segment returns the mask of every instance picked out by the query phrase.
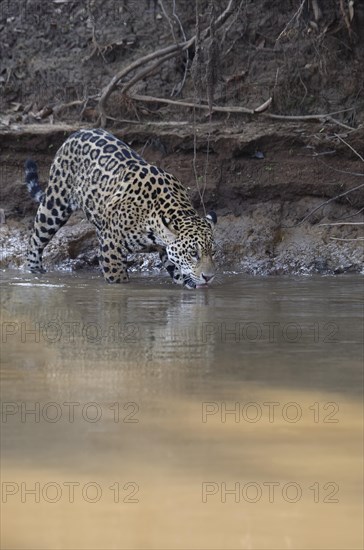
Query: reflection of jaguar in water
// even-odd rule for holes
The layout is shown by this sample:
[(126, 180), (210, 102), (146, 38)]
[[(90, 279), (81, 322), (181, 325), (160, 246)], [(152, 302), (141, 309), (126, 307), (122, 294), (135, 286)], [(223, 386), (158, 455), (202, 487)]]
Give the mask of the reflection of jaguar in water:
[(81, 130), (71, 135), (60, 148), (51, 167), (48, 188), (44, 194), (39, 185), (36, 164), (29, 159), (26, 164), (26, 183), (32, 197), (40, 202), (28, 253), (28, 263), (31, 271), (42, 271), (42, 250), (75, 209), (82, 209), (89, 220), (96, 226), (100, 247), (100, 263), (106, 280), (111, 283), (126, 282), (128, 278), (127, 269), (127, 257), (128, 253), (158, 251), (163, 264), (175, 282), (189, 288), (208, 284), (215, 276), (213, 230), (217, 215), (212, 211), (204, 218), (200, 218), (192, 205), (185, 188), (175, 177), (161, 169), (149, 164), (123, 142), (102, 129)]

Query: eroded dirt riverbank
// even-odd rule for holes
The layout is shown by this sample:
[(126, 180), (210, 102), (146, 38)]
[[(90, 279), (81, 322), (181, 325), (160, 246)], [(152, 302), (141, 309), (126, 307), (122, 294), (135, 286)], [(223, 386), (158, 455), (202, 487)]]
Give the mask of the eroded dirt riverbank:
[[(233, 270), (252, 274), (357, 272), (362, 269), (361, 210), (364, 202), (364, 189), (360, 188), (334, 200), (329, 200), (361, 185), (363, 178), (363, 162), (338, 138), (326, 130), (321, 134), (322, 124), (240, 123), (199, 124), (196, 129), (197, 145), (195, 156), (193, 134), (190, 124), (125, 124), (121, 130), (110, 130), (129, 143), (148, 160), (175, 174), (188, 187), (195, 206), (202, 212), (199, 192), (203, 193), (206, 208), (214, 208), (219, 216), (216, 235), (219, 250), (217, 259), (222, 270)], [(1, 267), (24, 268), (28, 237), (37, 206), (29, 197), (23, 182), (23, 162), (30, 157), (38, 162), (42, 185), (46, 185), (48, 171), (56, 150), (76, 126), (62, 125), (29, 125), (0, 129), (1, 159), (1, 193), (3, 216), (1, 227)], [(45, 266), (49, 269), (97, 268), (97, 243), (94, 228), (77, 212), (52, 240), (45, 253)], [(155, 255), (139, 255), (134, 261), (137, 268), (147, 269), (159, 266)], [(356, 131), (354, 147), (363, 151), (363, 134)], [(326, 202), (326, 204), (310, 215), (315, 208)], [(196, 181), (193, 158), (198, 176)]]

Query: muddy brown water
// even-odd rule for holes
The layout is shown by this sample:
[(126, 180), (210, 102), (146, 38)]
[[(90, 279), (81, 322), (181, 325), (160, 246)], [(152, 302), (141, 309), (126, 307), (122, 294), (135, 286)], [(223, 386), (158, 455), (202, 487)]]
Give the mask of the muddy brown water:
[(123, 286), (107, 286), (98, 274), (68, 274), (50, 273), (40, 277), (9, 271), (2, 273), (2, 548), (13, 549), (205, 548), (292, 549), (362, 548), (362, 301), (363, 279), (357, 276), (248, 278), (240, 276), (225, 276), (221, 284), (207, 290), (189, 291), (172, 286), (166, 278), (134, 275), (131, 283)]

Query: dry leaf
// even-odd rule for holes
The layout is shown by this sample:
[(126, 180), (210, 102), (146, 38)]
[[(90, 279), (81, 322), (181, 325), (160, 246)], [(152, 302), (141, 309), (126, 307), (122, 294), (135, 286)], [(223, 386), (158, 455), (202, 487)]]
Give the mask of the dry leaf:
[(270, 98), (258, 107), (259, 108), (254, 109), (254, 112), (257, 113), (261, 113), (268, 109), (272, 102), (272, 97), (270, 97)]

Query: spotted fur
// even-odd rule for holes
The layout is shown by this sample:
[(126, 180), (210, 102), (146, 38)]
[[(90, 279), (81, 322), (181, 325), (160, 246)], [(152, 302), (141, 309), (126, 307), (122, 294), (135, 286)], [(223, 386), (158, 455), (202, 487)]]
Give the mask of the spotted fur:
[(100, 263), (105, 279), (111, 283), (126, 282), (128, 278), (127, 269), (127, 257), (129, 253), (158, 251), (163, 265), (175, 282), (190, 288), (206, 284), (212, 280), (215, 274), (213, 242), (213, 227), (216, 222), (216, 215), (213, 211), (204, 218), (199, 217), (192, 205), (185, 188), (174, 176), (155, 166), (149, 164), (126, 144), (102, 129), (78, 131), (70, 136), (58, 151), (51, 167), (48, 187), (44, 193), (40, 188), (35, 162), (28, 160), (25, 167), (25, 180), (31, 196), (40, 202), (28, 251), (28, 264), (31, 271), (42, 272), (42, 254), (45, 247), (53, 236), (76, 209), (82, 209), (88, 220), (95, 225), (100, 245)]

